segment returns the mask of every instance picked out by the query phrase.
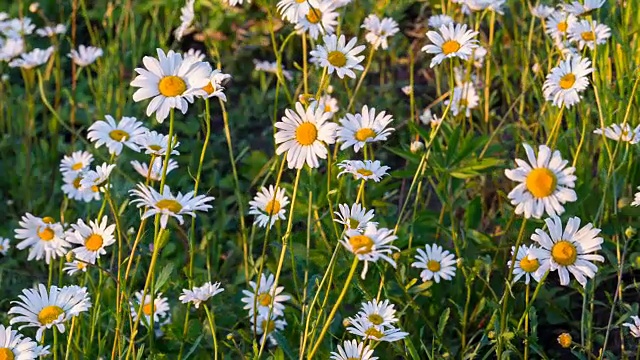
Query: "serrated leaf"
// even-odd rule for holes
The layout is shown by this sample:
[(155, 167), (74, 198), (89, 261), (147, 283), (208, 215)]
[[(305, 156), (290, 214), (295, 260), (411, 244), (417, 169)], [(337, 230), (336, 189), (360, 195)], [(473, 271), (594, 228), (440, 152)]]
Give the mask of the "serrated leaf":
[(450, 309), (446, 308), (441, 315), (438, 322), (437, 333), (439, 338), (440, 337), (441, 338), (444, 332), (444, 330), (448, 321), (450, 313)]

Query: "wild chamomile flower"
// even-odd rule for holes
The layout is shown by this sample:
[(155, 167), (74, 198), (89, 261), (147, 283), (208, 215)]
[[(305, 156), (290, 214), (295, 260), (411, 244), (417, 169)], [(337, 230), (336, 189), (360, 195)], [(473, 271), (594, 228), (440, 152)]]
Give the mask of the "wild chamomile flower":
[(201, 51), (199, 49), (195, 49), (191, 48), (185, 53), (184, 54), (184, 60), (186, 60), (190, 58), (194, 60), (199, 62), (204, 60), (205, 58), (205, 54)]
[(388, 48), (388, 38), (396, 34), (399, 30), (397, 22), (391, 18), (386, 18), (380, 19), (374, 14), (370, 14), (364, 21), (361, 27), (368, 31), (364, 39), (371, 44), (376, 49), (380, 47), (385, 50)]
[[(169, 147), (169, 136), (167, 135), (161, 134), (155, 131), (149, 131), (147, 130), (135, 138), (136, 143), (145, 150), (145, 153), (156, 157), (163, 157)], [(181, 144), (176, 139), (175, 135), (171, 145), (171, 155), (177, 155), (181, 154), (175, 149)]]
[(537, 157), (532, 147), (527, 144), (523, 144), (529, 163), (520, 159), (516, 159), (517, 168), (505, 170), (505, 175), (510, 179), (519, 183), (508, 195), (512, 205), (516, 205), (515, 214), (524, 214), (525, 218), (541, 218), (545, 211), (550, 216), (559, 215), (564, 212), (563, 203), (577, 201), (577, 196), (574, 190), (576, 177), (574, 167), (567, 167), (568, 161), (563, 160), (559, 151), (553, 151), (545, 145), (540, 145)]
[(15, 230), (15, 239), (23, 240), (16, 245), (17, 249), (22, 250), (29, 247), (28, 261), (34, 260), (38, 261), (44, 258), (46, 263), (49, 264), (51, 260), (65, 255), (70, 244), (65, 240), (63, 226), (50, 217), (46, 217), (42, 218), (33, 216), (29, 213), (25, 213), (19, 222), (20, 228)]
[(420, 120), (423, 124), (428, 125), (428, 124), (434, 127), (438, 125), (442, 122), (443, 118), (439, 117), (431, 112), (431, 110), (425, 108), (423, 112), (419, 117)]
[(546, 33), (556, 40), (560, 40), (564, 38), (568, 35), (568, 31), (571, 26), (578, 20), (573, 14), (567, 13), (563, 11), (557, 10), (550, 14), (546, 19), (545, 25)]
[[(265, 72), (271, 73), (277, 75), (279, 71), (279, 66), (278, 68), (277, 62), (261, 61), (254, 59), (255, 70)], [(283, 77), (287, 80), (293, 80), (293, 75), (291, 71), (286, 70), (282, 67), (282, 73)], [(305, 3), (306, 5), (306, 0)]]
[[(474, 86), (472, 82), (466, 82), (462, 84), (455, 87), (453, 93), (453, 97), (451, 105), (450, 110), (453, 116), (456, 116), (463, 111), (465, 111), (465, 116), (469, 118), (472, 115), (471, 110), (477, 108), (479, 101), (479, 97)], [(445, 100), (445, 105), (449, 105), (449, 100)]]
[[(164, 158), (160, 157), (155, 157), (151, 166), (151, 172), (147, 163), (141, 163), (133, 159), (130, 163), (135, 170), (142, 176), (146, 179), (147, 178), (154, 181), (160, 181), (162, 177), (162, 173), (164, 162)], [(179, 167), (176, 161), (172, 159), (169, 159), (166, 174), (168, 174), (175, 169)]]
[(426, 35), (432, 43), (423, 47), (422, 50), (430, 54), (436, 54), (431, 61), (430, 66), (432, 68), (436, 65), (440, 64), (444, 59), (448, 58), (457, 57), (466, 61), (471, 55), (474, 48), (478, 47), (478, 42), (475, 38), (479, 33), (475, 31), (467, 30), (467, 24), (458, 24), (450, 23), (441, 26), (437, 31), (428, 31)]
[(539, 4), (531, 9), (531, 12), (533, 16), (541, 19), (545, 19), (551, 15), (555, 10), (555, 8), (553, 7), (542, 4)]
[(96, 167), (95, 170), (91, 170), (83, 173), (82, 177), (80, 181), (80, 189), (91, 189), (95, 193), (104, 191), (108, 183), (109, 177), (116, 165), (104, 163)]
[(207, 85), (203, 87), (201, 92), (198, 96), (205, 98), (217, 97), (221, 99), (226, 102), (227, 100), (226, 96), (223, 91), (224, 91), (224, 87), (221, 85), (231, 78), (231, 75), (225, 74), (218, 70), (219, 69), (215, 69), (210, 72), (208, 79), (209, 81)]
[(313, 40), (316, 40), (320, 35), (333, 34), (338, 23), (337, 18), (340, 15), (335, 10), (335, 6), (332, 0), (305, 0), (310, 2), (311, 6), (304, 16), (299, 16), (294, 29), (300, 34), (307, 32)]
[(95, 191), (91, 188), (86, 188), (82, 187), (81, 182), (83, 178), (88, 172), (88, 167), (77, 173), (70, 172), (63, 174), (63, 184), (61, 188), (63, 192), (69, 199), (81, 201), (85, 202), (89, 202), (100, 199), (100, 193), (98, 189)]
[(366, 105), (364, 105), (361, 113), (355, 114), (346, 114), (346, 117), (340, 119), (340, 125), (337, 129), (338, 142), (343, 142), (339, 150), (343, 150), (353, 146), (356, 153), (368, 143), (388, 140), (386, 139), (395, 129), (391, 127), (386, 128), (393, 120), (392, 115), (388, 114), (384, 111), (380, 112), (376, 115), (375, 108), (370, 108)]
[(0, 237), (0, 254), (4, 256), (8, 253), (8, 251), (10, 248), (10, 240), (7, 238)]
[(571, 3), (563, 4), (563, 9), (567, 12), (577, 16), (585, 15), (601, 7), (605, 4), (606, 0), (585, 0), (583, 1), (572, 1)]
[(105, 247), (112, 245), (115, 241), (114, 233), (115, 229), (115, 224), (108, 225), (107, 220), (107, 216), (104, 216), (100, 222), (96, 221), (91, 221), (86, 225), (83, 220), (79, 219), (76, 224), (71, 224), (72, 230), (67, 231), (66, 240), (72, 243), (82, 245), (72, 250), (76, 255), (87, 262), (94, 264), (97, 259), (106, 254)]
[(317, 4), (312, 1), (302, 0), (281, 0), (277, 3), (276, 7), (279, 12), (284, 20), (293, 23), (297, 23), (300, 18), (305, 16), (308, 14), (310, 7), (311, 3), (315, 8)]
[(349, 173), (353, 175), (355, 180), (374, 180), (375, 182), (379, 182), (383, 176), (388, 175), (387, 172), (391, 167), (381, 165), (380, 161), (376, 160), (375, 161), (367, 160), (362, 161), (358, 160), (345, 160), (338, 164), (338, 166), (342, 171), (338, 174), (338, 178), (345, 173)]
[(22, 38), (17, 38), (15, 39), (7, 39), (4, 44), (0, 44), (0, 61), (9, 61), (14, 58), (24, 53), (25, 49), (24, 42)]
[(80, 272), (81, 273), (86, 273), (88, 266), (87, 262), (80, 261), (76, 259), (70, 262), (66, 262), (63, 268), (63, 272), (67, 273), (66, 274), (71, 276)]
[(326, 67), (329, 75), (335, 71), (338, 77), (342, 79), (345, 75), (352, 78), (356, 78), (354, 70), (364, 70), (363, 66), (359, 64), (364, 60), (365, 55), (358, 55), (365, 49), (365, 45), (356, 46), (357, 38), (353, 38), (347, 43), (344, 35), (337, 36), (335, 35), (326, 35), (323, 37), (324, 45), (317, 45), (316, 49), (309, 53), (312, 57), (310, 61), (318, 64), (322, 67)]
[(73, 285), (59, 288), (53, 284), (48, 290), (44, 284), (39, 284), (37, 289), (24, 289), (19, 297), (20, 301), (13, 301), (10, 303), (15, 304), (7, 313), (19, 315), (10, 319), (10, 324), (23, 323), (18, 329), (29, 327), (38, 327), (35, 340), (40, 341), (45, 330), (55, 326), (60, 333), (65, 333), (65, 322), (76, 316), (88, 310), (91, 306), (91, 302), (86, 288)]
[(25, 69), (31, 69), (46, 63), (54, 52), (54, 47), (50, 46), (49, 48), (45, 49), (35, 49), (28, 53), (22, 53), (19, 58), (17, 58), (9, 62), (9, 67), (19, 67)]
[[(233, 6), (242, 5), (244, 0), (222, 0), (222, 2), (230, 6)], [(251, 0), (246, 0), (249, 5), (251, 2)]]
[[(13, 330), (10, 326), (6, 327), (0, 324), (0, 359), (13, 360), (36, 360), (42, 355), (37, 342), (21, 334), (16, 330)], [(48, 350), (49, 346), (45, 346), (45, 350)]]
[(399, 249), (391, 244), (398, 237), (393, 235), (393, 231), (385, 228), (378, 229), (374, 224), (369, 223), (363, 232), (352, 229), (346, 231), (344, 238), (340, 241), (343, 246), (357, 257), (360, 261), (364, 261), (364, 267), (361, 276), (364, 280), (368, 269), (368, 261), (375, 262), (381, 259), (389, 263), (395, 268), (397, 263), (389, 256), (394, 250), (399, 252)]
[(331, 352), (331, 360), (376, 360), (379, 358), (374, 356), (373, 355), (375, 351), (363, 342), (359, 342), (356, 340), (345, 340), (342, 345), (338, 345), (337, 352)]
[(92, 46), (79, 45), (78, 50), (72, 49), (70, 53), (66, 55), (72, 59), (75, 64), (79, 66), (84, 67), (88, 66), (96, 61), (100, 57), (103, 55), (103, 50), (100, 48)]
[(163, 297), (161, 292), (154, 297), (149, 294), (145, 295), (143, 301), (143, 292), (139, 291), (134, 292), (135, 297), (135, 301), (132, 301), (130, 305), (130, 310), (132, 318), (137, 321), (139, 308), (142, 304), (142, 319), (141, 319), (145, 326), (149, 326), (151, 322), (151, 318), (153, 315), (154, 322), (154, 326), (156, 326), (168, 318), (170, 309), (167, 297)]
[(286, 206), (290, 203), (284, 188), (279, 188), (276, 190), (272, 184), (269, 188), (263, 187), (249, 203), (250, 207), (249, 214), (256, 215), (255, 222), (259, 227), (271, 227), (278, 220), (286, 220)]
[(277, 318), (280, 316), (273, 313), (269, 316), (268, 311), (263, 313), (259, 313), (255, 316), (250, 317), (252, 326), (251, 327), (256, 329), (256, 333), (262, 336), (260, 340), (260, 344), (268, 340), (271, 345), (275, 345), (278, 343), (273, 335), (274, 332), (285, 330), (284, 329), (287, 324), (286, 320)]
[(329, 120), (332, 114), (324, 112), (324, 109), (316, 108), (309, 108), (305, 110), (301, 103), (297, 102), (295, 106), (295, 112), (290, 109), (286, 109), (281, 121), (274, 125), (278, 129), (275, 135), (275, 141), (278, 146), (275, 154), (280, 155), (287, 152), (287, 161), (289, 169), (301, 169), (305, 163), (311, 168), (315, 168), (319, 167), (319, 163), (318, 158), (323, 159), (327, 158), (327, 149), (325, 144), (333, 144), (335, 141), (335, 130), (337, 125)]
[(611, 36), (611, 29), (606, 25), (597, 23), (596, 21), (581, 20), (581, 21), (574, 23), (572, 27), (569, 28), (569, 39), (574, 42), (578, 43), (578, 49), (581, 50), (586, 46), (592, 50), (598, 45), (605, 44)]
[(105, 121), (100, 120), (93, 123), (89, 128), (87, 138), (91, 141), (95, 143), (96, 149), (104, 145), (109, 149), (109, 153), (117, 156), (122, 152), (123, 144), (134, 151), (139, 152), (140, 150), (137, 144), (137, 138), (148, 130), (134, 117), (122, 117), (118, 124), (111, 115), (105, 115)]
[(628, 123), (624, 123), (620, 125), (613, 124), (603, 129), (597, 129), (592, 132), (600, 135), (604, 134), (607, 138), (618, 141), (627, 142), (631, 144), (637, 144), (640, 140), (640, 125), (633, 129), (631, 127)]
[(412, 263), (410, 266), (425, 269), (420, 273), (423, 283), (432, 279), (437, 283), (439, 283), (441, 279), (446, 280), (450, 280), (455, 277), (456, 269), (456, 260), (454, 255), (437, 244), (433, 244), (431, 245), (425, 245), (425, 250), (417, 249), (418, 254), (415, 255), (416, 262)]
[(181, 9), (181, 14), (180, 19), (181, 23), (179, 27), (174, 31), (174, 35), (177, 41), (181, 41), (185, 33), (191, 25), (194, 19), (195, 15), (194, 10), (194, 6), (195, 0), (186, 0), (185, 5)]
[(68, 174), (77, 174), (81, 172), (85, 169), (90, 166), (93, 161), (93, 155), (86, 151), (76, 151), (69, 155), (65, 155), (60, 164), (60, 170), (63, 175)]
[(281, 292), (285, 291), (283, 286), (275, 287), (275, 278), (273, 274), (263, 274), (259, 276), (259, 287), (255, 282), (251, 281), (248, 283), (252, 290), (244, 290), (242, 291), (245, 297), (241, 298), (241, 302), (245, 303), (244, 309), (248, 310), (250, 317), (254, 318), (254, 314), (267, 314), (270, 310), (274, 316), (281, 316), (285, 307), (283, 302), (290, 300), (290, 296)]
[(23, 37), (24, 35), (28, 35), (32, 34), (36, 26), (37, 25), (33, 24), (31, 18), (25, 16), (21, 18), (14, 18), (2, 23), (2, 27), (1, 31), (4, 33), (5, 37), (12, 39)]
[(570, 56), (559, 64), (559, 66), (552, 69), (550, 74), (547, 75), (546, 80), (543, 86), (543, 93), (547, 101), (552, 101), (553, 105), (559, 107), (564, 105), (568, 108), (580, 102), (581, 98), (579, 93), (585, 90), (589, 84), (588, 74), (594, 72), (589, 59), (578, 56)]
[[(372, 301), (362, 303), (361, 311), (357, 314), (355, 318), (366, 318), (373, 324), (380, 327), (394, 327), (393, 323), (397, 322), (396, 311), (394, 304), (390, 304), (388, 299), (381, 302), (374, 298)], [(349, 319), (352, 321), (355, 319)]]
[(374, 210), (372, 209), (368, 211), (359, 203), (353, 203), (350, 208), (348, 204), (339, 204), (339, 211), (333, 212), (337, 217), (334, 221), (344, 225), (347, 230), (353, 230), (364, 231), (369, 223), (377, 226), (378, 222), (372, 222), (374, 215)]
[(220, 283), (215, 283), (207, 282), (199, 287), (195, 287), (191, 289), (183, 289), (183, 291), (179, 298), (179, 300), (186, 304), (190, 302), (194, 304), (195, 308), (199, 308), (200, 304), (207, 301), (210, 298), (224, 291), (224, 288), (220, 288)]
[(439, 14), (441, 15), (434, 15), (428, 18), (428, 26), (435, 29), (439, 29), (440, 28), (444, 25), (453, 24), (454, 20), (449, 16), (444, 14)]
[(358, 316), (351, 321), (350, 325), (347, 329), (348, 332), (355, 335), (360, 336), (365, 340), (392, 342), (404, 339), (409, 334), (400, 330), (400, 329), (393, 327), (388, 327), (378, 326), (373, 323), (367, 318)]
[[(540, 267), (540, 263), (537, 258), (538, 257), (539, 249), (535, 246), (521, 245), (517, 250), (515, 262), (513, 266), (513, 283), (517, 282), (520, 278), (525, 277), (524, 284), (529, 284), (532, 277), (538, 282), (539, 282), (543, 274), (541, 274), (537, 271)], [(508, 269), (512, 267), (510, 259), (507, 264)], [(512, 246), (511, 253), (512, 257), (516, 248)]]
[(67, 29), (65, 25), (61, 24), (58, 24), (52, 27), (50, 26), (45, 26), (44, 28), (38, 29), (34, 32), (38, 35), (42, 37), (51, 37), (55, 35), (67, 33), (66, 32)]
[(487, 10), (493, 11), (503, 15), (502, 7), (506, 0), (463, 0), (464, 5), (462, 10), (464, 14), (469, 14), (472, 12), (477, 12)]
[[(638, 192), (634, 194), (634, 200), (631, 204), (631, 206), (638, 207), (636, 206), (640, 206), (640, 192)], [(639, 190), (640, 190), (640, 187), (636, 188)]]
[(631, 318), (632, 322), (624, 323), (623, 322), (622, 326), (629, 328), (631, 335), (636, 338), (640, 338), (640, 318), (637, 316), (631, 316)]
[(183, 59), (182, 55), (171, 50), (166, 55), (162, 49), (157, 49), (158, 59), (148, 56), (143, 57), (144, 68), (135, 68), (138, 76), (131, 82), (131, 86), (140, 88), (133, 95), (133, 101), (138, 102), (152, 97), (145, 113), (149, 116), (155, 112), (157, 121), (161, 123), (166, 119), (171, 109), (176, 108), (184, 114), (188, 108), (188, 104), (193, 102), (193, 93), (199, 91), (209, 83), (209, 69), (207, 65), (193, 57), (187, 57)]
[(566, 286), (570, 281), (569, 271), (584, 288), (587, 282), (587, 278), (593, 278), (597, 271), (597, 266), (590, 261), (604, 261), (604, 257), (593, 253), (600, 249), (604, 238), (596, 236), (602, 231), (589, 223), (580, 229), (581, 220), (577, 217), (570, 217), (563, 231), (562, 220), (556, 216), (545, 219), (549, 233), (541, 229), (536, 229), (535, 233), (530, 238), (541, 246), (538, 256), (540, 267), (537, 272), (541, 275), (549, 271), (558, 270), (561, 285)]
[(329, 113), (333, 116), (339, 110), (338, 101), (334, 98), (329, 95), (322, 95), (319, 100), (312, 98), (309, 107), (316, 107), (322, 108), (324, 112)]

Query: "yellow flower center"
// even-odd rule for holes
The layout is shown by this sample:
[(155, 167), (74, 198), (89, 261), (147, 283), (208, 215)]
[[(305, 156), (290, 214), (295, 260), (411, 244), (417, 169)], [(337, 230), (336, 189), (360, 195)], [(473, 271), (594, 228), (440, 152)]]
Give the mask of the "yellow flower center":
[(439, 261), (433, 260), (429, 260), (427, 263), (427, 269), (431, 271), (432, 272), (436, 272), (440, 271), (441, 267), (441, 265)]
[(258, 295), (258, 303), (262, 306), (270, 306), (272, 301), (272, 298), (270, 294), (268, 293), (262, 293)]
[(442, 51), (444, 55), (448, 55), (457, 51), (461, 48), (461, 44), (458, 41), (454, 40), (448, 40), (442, 44)]
[(80, 189), (81, 186), (80, 183), (82, 179), (82, 176), (79, 175), (74, 179), (73, 184), (73, 185), (75, 189)]
[(385, 335), (380, 331), (375, 328), (375, 327), (371, 327), (365, 331), (365, 334), (369, 336), (371, 336), (377, 339), (379, 339), (383, 337)]
[(155, 314), (155, 306), (154, 302), (150, 302), (145, 304), (144, 303), (142, 311), (144, 315), (149, 316), (151, 316), (154, 312)]
[(312, 9), (311, 8), (306, 16), (307, 19), (310, 23), (315, 24), (319, 23), (322, 18), (322, 13), (317, 9)]
[(110, 138), (118, 142), (125, 141), (129, 138), (130, 134), (125, 131), (118, 129), (114, 130), (112, 130), (109, 134)]
[(526, 272), (529, 273), (535, 272), (539, 267), (540, 265), (538, 260), (536, 259), (530, 259), (528, 255), (524, 257), (523, 257), (520, 262), (520, 268)]
[(187, 87), (185, 81), (181, 78), (177, 76), (172, 75), (166, 76), (161, 79), (158, 84), (158, 89), (160, 93), (166, 97), (173, 97), (181, 95), (185, 92)]
[(384, 320), (383, 317), (378, 314), (373, 313), (375, 314), (370, 314), (368, 317), (369, 321), (375, 325), (379, 325), (383, 323)]
[(49, 216), (45, 217), (42, 220), (44, 223), (51, 224), (55, 223), (55, 219), (51, 217), (47, 217)]
[(44, 241), (50, 241), (54, 238), (55, 234), (53, 230), (47, 226), (42, 230), (38, 230), (37, 235), (38, 233), (39, 238)]
[(101, 235), (95, 234), (91, 234), (90, 236), (86, 238), (85, 243), (85, 247), (89, 250), (94, 252), (98, 250), (102, 247), (103, 243), (103, 238)]
[(332, 110), (330, 106), (329, 105), (325, 105), (324, 110), (324, 112), (331, 112)]
[(94, 192), (99, 192), (99, 190), (98, 186), (94, 185), (92, 187), (91, 185), (91, 190)]
[(279, 201), (277, 200), (271, 200), (273, 201), (269, 201), (265, 207), (265, 211), (270, 215), (275, 215), (281, 210), (281, 206)]
[(206, 86), (202, 88), (205, 92), (210, 95), (211, 94), (215, 91), (215, 87), (213, 86), (211, 82), (209, 82)]
[(147, 146), (153, 151), (158, 151), (162, 149), (162, 146), (154, 144), (155, 145), (151, 145)]
[(356, 140), (363, 142), (370, 138), (375, 138), (376, 134), (374, 130), (370, 128), (362, 128), (357, 131), (356, 132), (354, 136)]
[(562, 21), (557, 24), (557, 30), (562, 33), (566, 32), (566, 31), (568, 27), (568, 23), (566, 21)]
[(365, 254), (370, 253), (374, 244), (373, 240), (369, 237), (364, 235), (355, 235), (350, 237), (348, 241), (352, 248), (355, 254)]
[(365, 169), (358, 169), (356, 172), (361, 175), (367, 177), (365, 176), (369, 176), (373, 175), (373, 172), (371, 170)]
[(297, 4), (298, 3), (303, 3), (308, 0), (295, 0)]
[(60, 315), (64, 312), (62, 308), (58, 306), (54, 305), (50, 305), (43, 308), (38, 314), (38, 320), (41, 324), (46, 325), (50, 324), (54, 321), (57, 320)]
[(295, 136), (298, 143), (304, 146), (308, 146), (312, 144), (316, 141), (318, 132), (316, 127), (313, 123), (307, 122), (303, 122), (305, 123), (300, 124), (296, 130)]
[(0, 348), (0, 360), (14, 360), (15, 358), (14, 353), (8, 348), (3, 348)]
[(350, 218), (349, 221), (349, 225), (348, 225), (350, 229), (357, 229), (360, 223), (361, 222), (354, 218)]
[(582, 39), (586, 41), (593, 41), (595, 40), (595, 36), (594, 32), (590, 31), (588, 31), (581, 33), (581, 35)]
[(576, 80), (576, 78), (574, 74), (572, 72), (561, 77), (559, 84), (560, 87), (565, 90), (571, 88), (574, 84)]
[(328, 58), (329, 63), (335, 67), (342, 67), (346, 65), (347, 61), (347, 59), (345, 55), (340, 51), (335, 50), (330, 52), (329, 51)]
[(84, 164), (80, 162), (78, 163), (74, 163), (76, 164), (72, 165), (71, 169), (75, 171), (81, 170), (84, 166)]
[(261, 324), (261, 328), (263, 329), (264, 333), (268, 334), (274, 331), (275, 329), (275, 322), (271, 320), (263, 320)]
[(178, 213), (182, 210), (182, 206), (178, 201), (170, 199), (162, 199), (155, 204), (157, 208), (167, 210), (173, 213)]
[(561, 240), (554, 244), (551, 250), (551, 255), (554, 261), (560, 265), (565, 266), (573, 265), (577, 259), (577, 250), (575, 246), (570, 242), (565, 240)]
[(568, 333), (561, 333), (563, 334), (559, 335), (557, 340), (561, 347), (565, 348), (569, 348), (571, 346), (572, 338), (570, 334)]
[(82, 270), (85, 268), (86, 268), (87, 264), (83, 262), (78, 261), (76, 265), (77, 265), (77, 269)]
[(528, 175), (525, 182), (527, 190), (536, 198), (543, 198), (551, 195), (555, 191), (557, 184), (557, 179), (554, 173), (550, 170), (546, 168), (536, 168), (531, 171)]

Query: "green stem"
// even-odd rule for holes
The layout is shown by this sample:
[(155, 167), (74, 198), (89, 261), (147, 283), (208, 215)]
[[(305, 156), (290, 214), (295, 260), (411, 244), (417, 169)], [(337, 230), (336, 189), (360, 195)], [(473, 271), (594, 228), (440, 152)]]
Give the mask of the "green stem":
[(212, 337), (214, 346), (214, 360), (218, 360), (218, 346), (216, 333), (215, 328), (215, 324), (214, 317), (213, 315), (205, 304), (204, 308), (207, 316), (210, 328), (212, 333)]

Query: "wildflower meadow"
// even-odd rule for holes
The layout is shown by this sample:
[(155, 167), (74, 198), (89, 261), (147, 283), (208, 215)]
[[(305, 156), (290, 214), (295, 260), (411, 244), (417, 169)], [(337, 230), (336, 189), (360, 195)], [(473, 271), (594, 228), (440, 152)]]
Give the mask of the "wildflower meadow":
[(0, 1), (0, 360), (61, 359), (330, 359), (334, 360), (507, 359), (640, 359), (640, 234), (640, 0), (40, 0)]

